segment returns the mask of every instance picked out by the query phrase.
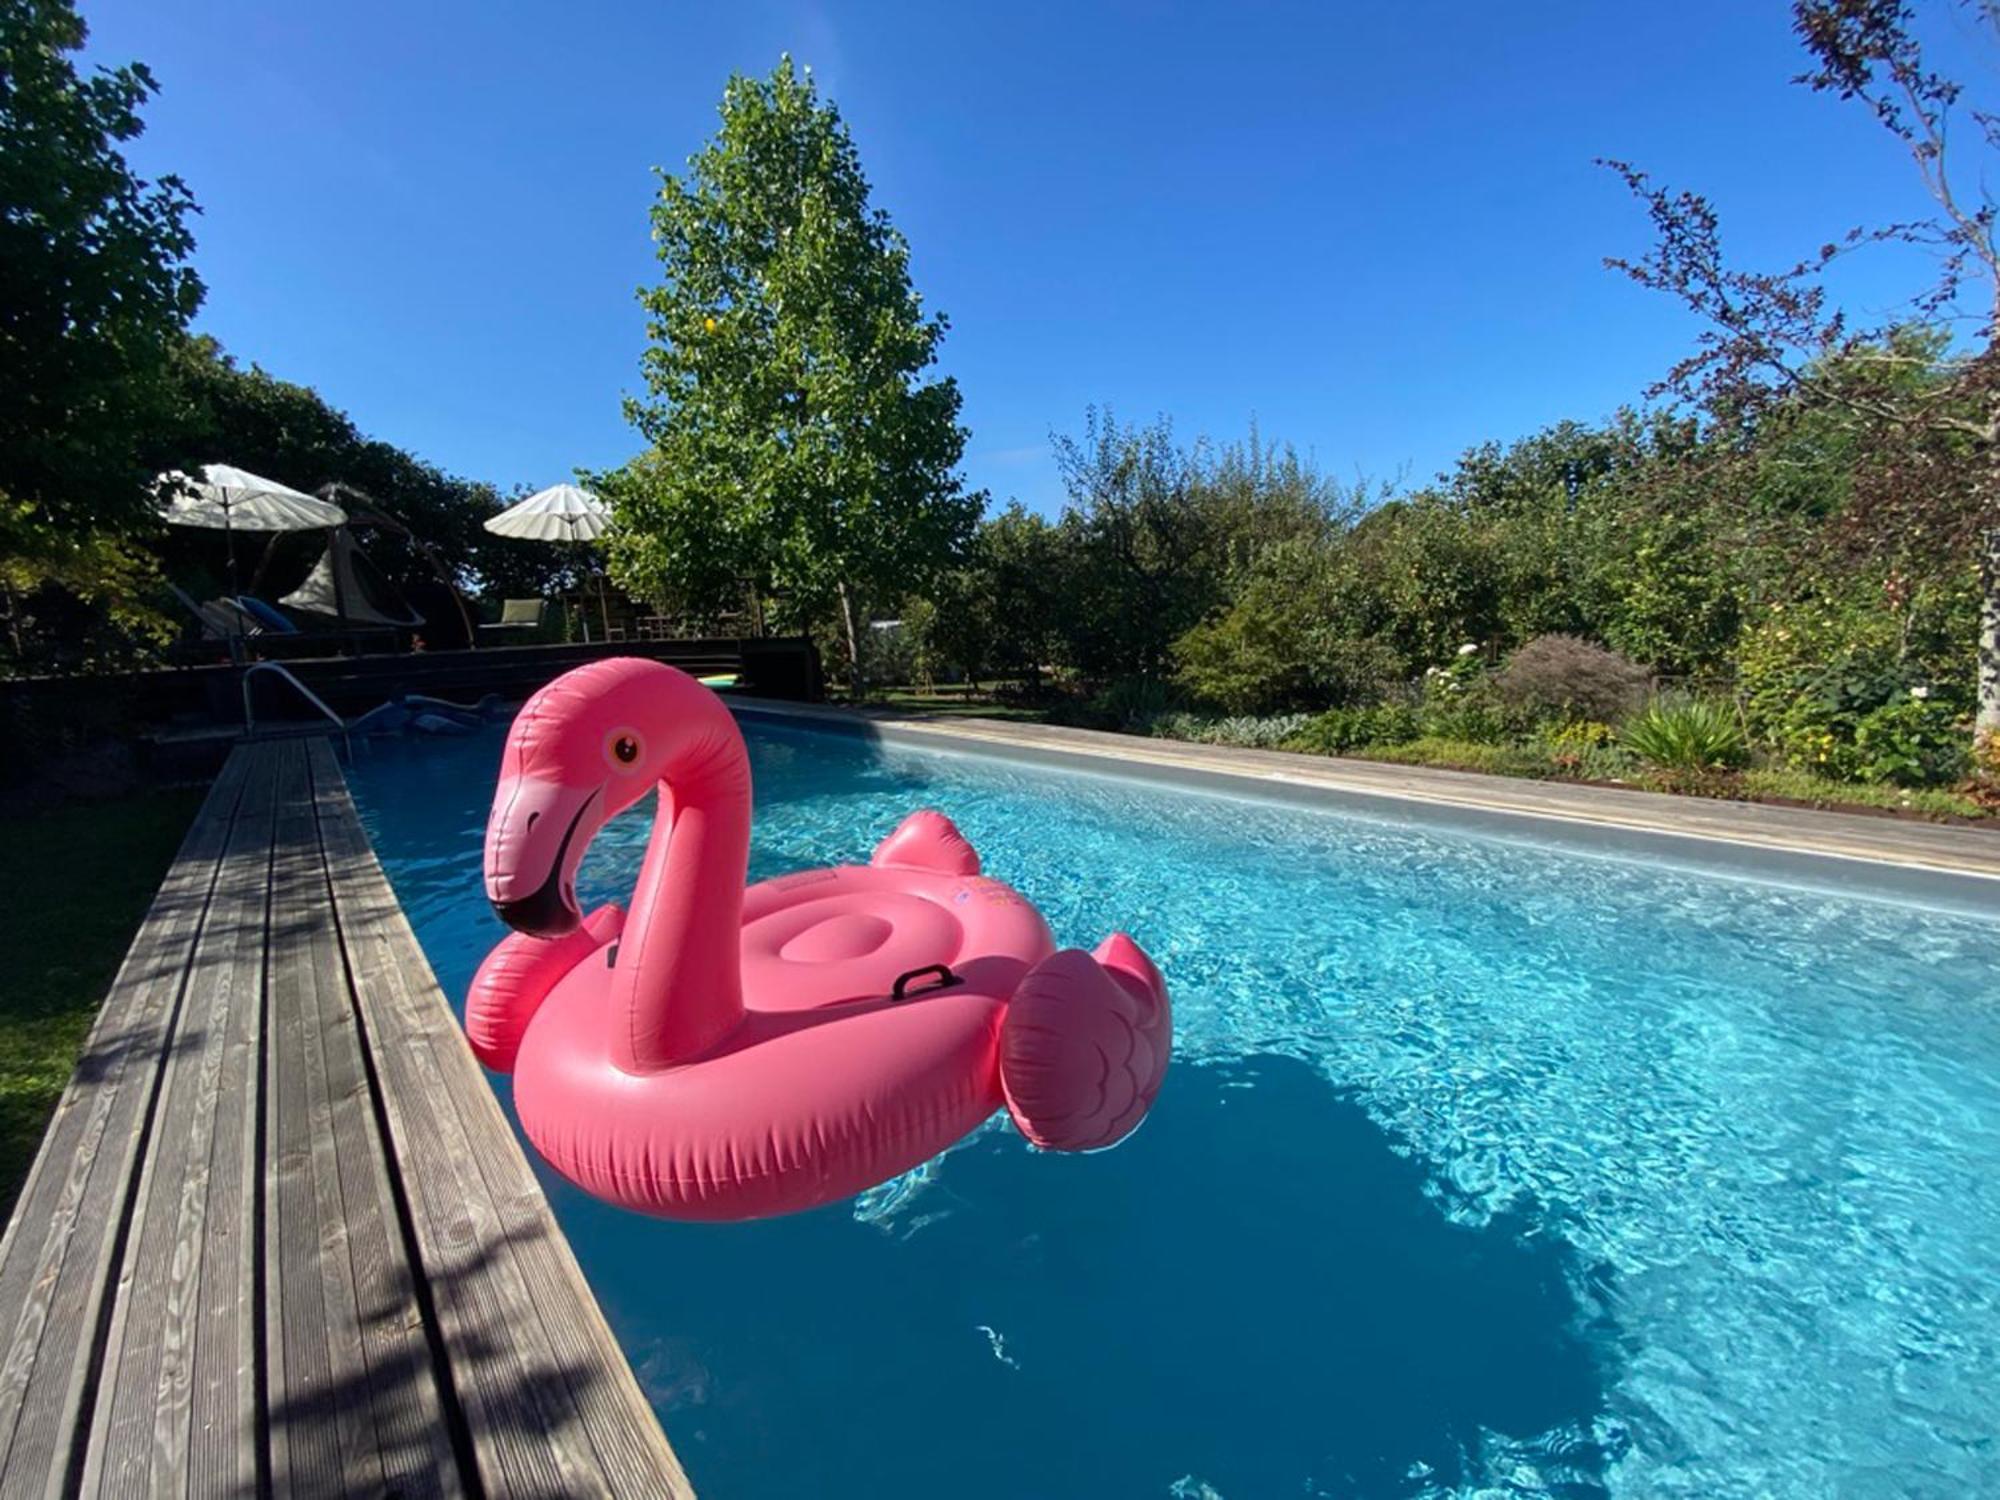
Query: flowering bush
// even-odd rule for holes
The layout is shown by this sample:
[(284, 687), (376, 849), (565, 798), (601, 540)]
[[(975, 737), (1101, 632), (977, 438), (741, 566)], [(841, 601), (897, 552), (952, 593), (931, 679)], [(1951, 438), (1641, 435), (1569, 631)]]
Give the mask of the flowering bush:
[(1424, 736), (1472, 744), (1500, 744), (1528, 726), (1528, 718), (1504, 703), (1476, 643), (1465, 643), (1446, 665), (1429, 668), (1421, 682), (1421, 731)]
[(1609, 745), (1616, 740), (1616, 732), (1610, 724), (1594, 720), (1570, 720), (1551, 727), (1542, 734), (1541, 739), (1554, 753), (1579, 752)]

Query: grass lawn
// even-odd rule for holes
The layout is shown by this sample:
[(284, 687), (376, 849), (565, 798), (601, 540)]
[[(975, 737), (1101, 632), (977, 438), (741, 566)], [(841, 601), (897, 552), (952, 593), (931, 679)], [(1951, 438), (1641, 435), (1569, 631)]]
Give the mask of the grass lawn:
[(1047, 716), (1047, 710), (999, 702), (974, 690), (958, 687), (941, 686), (928, 692), (912, 688), (899, 688), (886, 691), (879, 700), (880, 705), (901, 712), (1033, 722), (1043, 721)]
[(203, 797), (199, 790), (153, 791), (114, 803), (70, 805), (42, 815), (0, 821), (0, 1017), (0, 1216), (8, 1214), (106, 990)]
[(1749, 770), (1742, 775), (1745, 792), (1753, 798), (1795, 801), (1836, 810), (1862, 808), (1935, 817), (1991, 819), (1992, 811), (1964, 793), (1946, 788), (1908, 789), (1885, 785), (1864, 785), (1829, 781), (1798, 771), (1770, 768)]

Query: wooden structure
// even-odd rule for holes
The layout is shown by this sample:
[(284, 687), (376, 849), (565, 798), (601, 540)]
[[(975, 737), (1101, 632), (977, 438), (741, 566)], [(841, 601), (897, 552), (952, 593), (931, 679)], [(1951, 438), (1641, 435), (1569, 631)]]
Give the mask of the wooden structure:
[(238, 747), (214, 785), (119, 972), (0, 1243), (0, 1496), (686, 1496), (687, 1483), (423, 957), (367, 841), (327, 742), (294, 740)]

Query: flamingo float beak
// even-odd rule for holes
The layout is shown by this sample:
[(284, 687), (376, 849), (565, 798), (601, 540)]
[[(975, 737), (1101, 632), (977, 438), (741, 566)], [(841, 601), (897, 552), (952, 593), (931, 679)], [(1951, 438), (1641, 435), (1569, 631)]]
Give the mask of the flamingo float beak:
[(573, 787), (534, 776), (522, 775), (504, 780), (497, 791), (487, 830), (485, 849), (485, 879), (488, 897), (501, 920), (514, 930), (544, 939), (562, 937), (578, 928), (581, 917), (575, 894), (575, 875), (585, 850), (604, 819), (602, 787)]

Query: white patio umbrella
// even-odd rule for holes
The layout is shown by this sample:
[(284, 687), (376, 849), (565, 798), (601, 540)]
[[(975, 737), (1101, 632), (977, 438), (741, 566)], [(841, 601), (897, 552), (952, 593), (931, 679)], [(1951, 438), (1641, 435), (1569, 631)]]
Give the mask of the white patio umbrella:
[(236, 567), (232, 541), (236, 531), (283, 532), (323, 529), (342, 525), (348, 517), (341, 507), (232, 466), (213, 463), (192, 476), (176, 470), (158, 477), (154, 489), (162, 500), (161, 513), (168, 524), (223, 530), (228, 540), (231, 587), (234, 592)]
[[(533, 494), (483, 523), (486, 530), (497, 535), (519, 539), (575, 544), (581, 546), (601, 536), (611, 520), (611, 508), (598, 497), (573, 484), (559, 483)], [(601, 615), (608, 630), (608, 615), (600, 576), (599, 585)], [(584, 640), (589, 642), (587, 615), (583, 619)]]
[(485, 522), (485, 529), (497, 535), (530, 540), (576, 543), (595, 540), (603, 533), (611, 517), (610, 507), (596, 496), (570, 483), (559, 483), (535, 493)]

